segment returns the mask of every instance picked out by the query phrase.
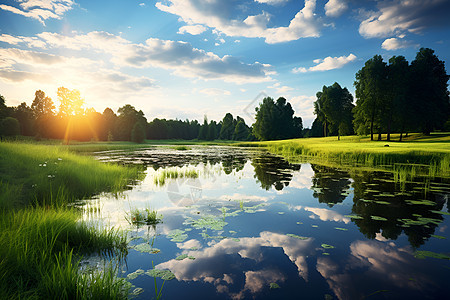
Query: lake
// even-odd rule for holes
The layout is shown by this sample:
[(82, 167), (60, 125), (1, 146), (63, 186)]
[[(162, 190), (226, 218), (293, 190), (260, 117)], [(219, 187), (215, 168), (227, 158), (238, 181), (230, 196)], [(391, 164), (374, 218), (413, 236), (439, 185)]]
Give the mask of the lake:
[[(417, 177), (407, 182), (395, 182), (391, 173), (352, 170), (348, 171), (310, 163), (292, 164), (262, 149), (223, 147), (190, 146), (185, 150), (176, 150), (177, 147), (160, 146), (132, 151), (106, 151), (93, 154), (101, 161), (140, 165), (145, 176), (121, 195), (103, 195), (84, 202), (84, 219), (100, 226), (120, 227), (128, 232), (130, 242), (127, 256), (118, 265), (118, 275), (128, 279), (138, 300), (155, 297), (155, 283), (163, 299), (410, 299), (442, 299), (450, 297), (450, 272), (449, 211), (450, 179)], [(133, 222), (131, 211), (136, 210), (156, 210), (162, 217), (162, 222), (156, 225)], [(93, 257), (84, 262), (82, 266), (100, 267), (103, 261)]]

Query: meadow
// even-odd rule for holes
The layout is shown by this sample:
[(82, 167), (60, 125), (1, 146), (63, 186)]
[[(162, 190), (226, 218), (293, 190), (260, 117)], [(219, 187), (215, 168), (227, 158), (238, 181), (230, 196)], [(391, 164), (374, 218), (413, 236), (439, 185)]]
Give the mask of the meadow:
[(370, 137), (350, 136), (343, 136), (339, 142), (336, 137), (314, 138), (308, 138), (272, 141), (238, 143), (237, 146), (260, 147), (265, 147), (271, 152), (282, 156), (292, 162), (307, 161), (325, 165), (376, 170), (399, 172), (411, 172), (424, 175), (450, 177), (450, 134), (433, 134), (427, 137), (420, 134), (411, 134), (402, 142), (395, 141), (399, 137), (392, 135), (393, 141), (370, 141)]
[(58, 299), (127, 299), (130, 287), (126, 280), (116, 277), (116, 264), (106, 264), (102, 270), (80, 271), (80, 259), (84, 256), (93, 254), (99, 255), (112, 262), (127, 254), (127, 241), (125, 233), (114, 229), (97, 228), (89, 224), (79, 221), (80, 213), (79, 209), (67, 205), (76, 200), (94, 196), (104, 192), (119, 193), (133, 180), (139, 179), (140, 173), (136, 168), (98, 162), (93, 158), (72, 153), (62, 146), (33, 144), (20, 142), (0, 142), (0, 267), (2, 271), (0, 279), (1, 298)]

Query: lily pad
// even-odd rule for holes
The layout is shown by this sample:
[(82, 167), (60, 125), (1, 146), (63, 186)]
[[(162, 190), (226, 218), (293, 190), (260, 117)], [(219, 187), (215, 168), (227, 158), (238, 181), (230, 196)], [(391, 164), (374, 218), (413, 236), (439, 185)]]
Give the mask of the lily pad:
[(450, 215), (450, 213), (449, 212), (439, 211), (434, 210), (430, 210), (431, 212), (444, 215)]
[(278, 212), (279, 215), (281, 215), (285, 214), (285, 212)]
[(305, 237), (293, 234), (286, 234), (287, 236), (295, 238), (302, 240), (305, 240), (309, 238), (307, 237)]
[(134, 249), (137, 251), (145, 253), (150, 253), (155, 254), (160, 252), (160, 249), (154, 248), (150, 245), (147, 243), (143, 243), (133, 246), (133, 250)]
[(270, 289), (278, 289), (281, 287), (276, 283), (270, 283)]
[(179, 261), (183, 260), (189, 257), (188, 256), (187, 254), (181, 254), (183, 255), (179, 255), (178, 257), (174, 258)]
[(334, 246), (327, 244), (321, 244), (321, 248), (322, 247), (325, 249), (331, 249), (336, 248)]
[(140, 287), (136, 288), (132, 291), (131, 295), (132, 294), (134, 296), (140, 295), (140, 294), (144, 292), (144, 289), (142, 288), (138, 288)]
[(365, 219), (361, 216), (357, 215), (346, 215), (343, 217), (347, 217), (353, 219)]
[(427, 257), (435, 258), (439, 259), (450, 260), (450, 256), (443, 254), (430, 251), (416, 251), (414, 254), (415, 257), (419, 259), (424, 259)]
[(379, 221), (387, 221), (387, 219), (383, 217), (377, 216), (371, 216), (371, 219)]
[(176, 229), (172, 231), (166, 236), (171, 239), (172, 242), (178, 242), (180, 243), (185, 241), (188, 237), (187, 233), (186, 235), (184, 230)]
[(436, 238), (441, 239), (446, 239), (446, 237), (438, 235), (432, 235), (430, 236)]
[(310, 225), (314, 228), (318, 228), (318, 225)]
[(131, 280), (135, 279), (140, 275), (144, 274), (144, 270), (140, 269), (137, 270), (127, 275), (127, 279)]
[(349, 230), (345, 228), (335, 227), (336, 230), (347, 231)]
[(145, 274), (152, 277), (159, 277), (164, 280), (171, 280), (175, 278), (175, 275), (169, 270), (164, 270), (154, 269), (150, 269), (152, 270), (148, 270)]
[(200, 218), (196, 220), (195, 220), (191, 218), (187, 219), (184, 223), (186, 225), (190, 225), (196, 229), (204, 229), (219, 230), (223, 230), (223, 226), (229, 224), (222, 219), (211, 215), (207, 215), (205, 216)]

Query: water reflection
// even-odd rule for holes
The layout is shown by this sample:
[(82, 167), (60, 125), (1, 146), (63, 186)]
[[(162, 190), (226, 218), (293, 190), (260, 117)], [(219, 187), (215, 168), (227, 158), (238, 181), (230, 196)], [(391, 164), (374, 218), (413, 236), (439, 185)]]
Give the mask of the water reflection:
[[(125, 154), (119, 152), (98, 154), (101, 160), (144, 164), (146, 178), (130, 191), (125, 192), (125, 199), (101, 198), (87, 207), (91, 212), (85, 218), (100, 219), (129, 229), (132, 238), (125, 275), (140, 269), (149, 270), (154, 262), (156, 268), (170, 270), (176, 278), (166, 283), (163, 295), (168, 298), (275, 299), (317, 298), (360, 299), (364, 297), (423, 299), (426, 295), (434, 299), (448, 292), (449, 288), (443, 281), (450, 273), (443, 265), (443, 261), (431, 257), (424, 261), (414, 258), (417, 249), (447, 254), (449, 243), (445, 236), (450, 223), (447, 216), (450, 187), (448, 179), (415, 178), (413, 182), (395, 183), (392, 174), (376, 172), (351, 172), (314, 164), (295, 165), (259, 149), (240, 149), (225, 147), (193, 147), (189, 150), (178, 151), (169, 147), (156, 147)], [(164, 215), (163, 223), (152, 227), (130, 228), (123, 216), (132, 208), (150, 207)], [(154, 177), (170, 167), (180, 170), (194, 169), (199, 176), (189, 177), (169, 178), (161, 185), (155, 184)], [(145, 298), (151, 297), (153, 278), (143, 275), (132, 280), (133, 284), (146, 290), (140, 297)], [(155, 248), (162, 251), (156, 253), (148, 253)], [(276, 283), (281, 289), (269, 288)]]

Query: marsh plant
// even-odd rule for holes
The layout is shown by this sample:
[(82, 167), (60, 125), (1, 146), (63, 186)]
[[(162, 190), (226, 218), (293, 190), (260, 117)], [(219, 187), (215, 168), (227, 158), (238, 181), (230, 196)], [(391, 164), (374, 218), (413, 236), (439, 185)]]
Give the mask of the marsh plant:
[(193, 169), (168, 168), (160, 171), (154, 175), (154, 183), (157, 185), (161, 186), (165, 184), (167, 179), (188, 178), (198, 178), (199, 174), (197, 170)]
[(129, 224), (137, 226), (146, 225), (155, 225), (162, 222), (162, 220), (163, 216), (157, 213), (157, 211), (149, 208), (146, 208), (141, 210), (137, 208), (135, 208), (130, 210), (130, 211), (125, 218), (129, 223)]

